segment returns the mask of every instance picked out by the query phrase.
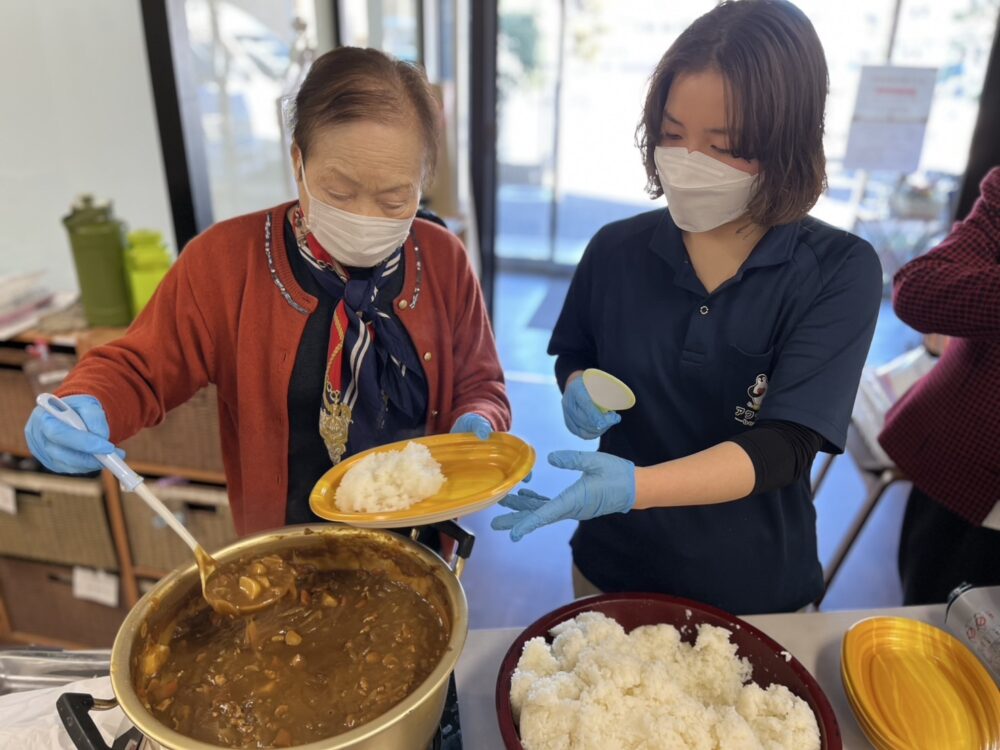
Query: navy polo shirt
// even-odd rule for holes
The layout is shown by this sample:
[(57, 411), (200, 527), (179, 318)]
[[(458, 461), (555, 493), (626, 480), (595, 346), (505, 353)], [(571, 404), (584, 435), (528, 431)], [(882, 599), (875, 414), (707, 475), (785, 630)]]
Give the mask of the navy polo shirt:
[[(579, 264), (549, 346), (561, 387), (571, 372), (596, 366), (621, 378), (636, 393), (637, 403), (601, 440), (600, 450), (647, 466), (697, 453), (752, 428), (758, 420), (788, 420), (813, 430), (824, 439), (824, 451), (842, 453), (859, 380), (874, 331), (881, 299), (882, 275), (878, 256), (866, 241), (812, 218), (770, 229), (735, 276), (709, 295), (690, 264), (680, 231), (665, 208), (608, 225), (595, 235)], [(798, 610), (822, 592), (822, 572), (817, 553), (814, 509), (808, 473), (790, 486), (717, 505), (654, 509), (609, 515), (581, 523), (571, 542), (574, 562), (587, 578), (604, 591), (652, 591), (692, 598), (740, 614)]]

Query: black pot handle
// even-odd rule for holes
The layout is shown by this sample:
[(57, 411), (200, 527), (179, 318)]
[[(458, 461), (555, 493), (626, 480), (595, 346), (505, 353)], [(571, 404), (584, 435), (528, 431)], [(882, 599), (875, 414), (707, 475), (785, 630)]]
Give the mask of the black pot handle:
[(458, 546), (457, 546), (456, 556), (466, 561), (470, 557), (475, 541), (475, 535), (461, 526), (457, 522), (448, 520), (428, 525), (432, 528), (456, 541)]
[(456, 553), (446, 561), (457, 578), (461, 577), (466, 561), (471, 554), (475, 540), (475, 535), (453, 521), (444, 521), (413, 528), (410, 535), (414, 541), (420, 541), (421, 531), (425, 529), (431, 529), (456, 541), (457, 545)]
[(116, 706), (116, 701), (97, 701), (90, 694), (72, 693), (64, 693), (57, 699), (57, 710), (61, 720), (71, 740), (79, 750), (113, 750), (105, 742), (103, 737), (90, 715), (90, 710), (107, 710)]

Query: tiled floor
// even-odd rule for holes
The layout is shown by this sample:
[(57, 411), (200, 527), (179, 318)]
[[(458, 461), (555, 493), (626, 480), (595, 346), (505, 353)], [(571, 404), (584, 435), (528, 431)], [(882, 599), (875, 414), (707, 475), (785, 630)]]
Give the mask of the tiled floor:
[[(541, 493), (552, 493), (566, 486), (572, 475), (549, 467), (543, 459), (551, 450), (591, 446), (570, 434), (563, 425), (558, 391), (552, 372), (552, 359), (545, 354), (549, 332), (533, 326), (552, 316), (539, 311), (552, 287), (564, 290), (566, 282), (539, 276), (504, 273), (498, 279), (495, 316), (496, 332), (514, 411), (514, 432), (536, 446), (540, 459), (530, 486)], [(489, 520), (504, 509), (497, 507), (465, 519), (463, 523), (477, 534), (476, 546), (463, 580), (470, 602), (471, 628), (521, 626), (571, 599), (569, 539), (574, 525), (568, 522), (546, 527), (514, 545), (507, 535), (489, 529)], [(907, 488), (901, 485), (890, 490), (880, 503), (824, 603), (824, 610), (897, 605), (901, 599), (895, 564), (897, 539)], [(823, 560), (828, 560), (863, 499), (864, 485), (849, 456), (837, 457), (817, 499), (820, 550)], [(891, 307), (885, 303), (869, 361), (880, 365), (919, 343), (919, 335), (903, 326), (892, 314)]]

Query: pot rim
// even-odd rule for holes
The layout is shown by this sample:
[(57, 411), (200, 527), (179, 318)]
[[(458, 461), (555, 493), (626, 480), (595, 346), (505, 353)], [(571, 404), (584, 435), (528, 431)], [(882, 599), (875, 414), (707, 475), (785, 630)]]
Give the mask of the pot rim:
[[(294, 750), (333, 750), (374, 738), (387, 728), (403, 721), (425, 700), (446, 684), (464, 647), (468, 629), (468, 605), (463, 587), (449, 566), (435, 553), (411, 539), (380, 530), (364, 529), (338, 524), (300, 525), (262, 532), (244, 538), (212, 554), (219, 562), (237, 558), (256, 546), (290, 537), (310, 535), (337, 536), (346, 533), (361, 536), (384, 536), (400, 544), (432, 569), (446, 589), (453, 611), (450, 637), (446, 648), (437, 666), (408, 696), (388, 711), (355, 729), (309, 743), (293, 746)], [(177, 568), (162, 579), (132, 607), (119, 629), (112, 647), (110, 670), (112, 690), (125, 715), (142, 734), (165, 748), (183, 748), (187, 750), (219, 750), (222, 746), (195, 740), (164, 725), (145, 708), (134, 689), (130, 665), (132, 648), (142, 624), (158, 604), (158, 595), (175, 587), (201, 585), (197, 565), (193, 562), (188, 566)]]

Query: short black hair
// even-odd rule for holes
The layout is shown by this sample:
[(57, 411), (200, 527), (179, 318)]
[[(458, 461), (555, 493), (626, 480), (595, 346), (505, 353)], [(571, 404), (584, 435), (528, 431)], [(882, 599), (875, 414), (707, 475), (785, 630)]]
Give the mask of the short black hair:
[(802, 219), (815, 204), (826, 186), (826, 162), (823, 144), (825, 105), (829, 86), (828, 71), (823, 48), (814, 28), (802, 11), (786, 0), (727, 0), (696, 20), (682, 33), (663, 56), (652, 75), (636, 140), (645, 164), (648, 191), (653, 198), (662, 195), (654, 159), (654, 148), (660, 144), (663, 111), (672, 82), (681, 74), (715, 70), (723, 76), (726, 89), (731, 151), (738, 157), (759, 160), (761, 171), (747, 209), (753, 221), (762, 226), (786, 224)]

